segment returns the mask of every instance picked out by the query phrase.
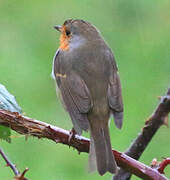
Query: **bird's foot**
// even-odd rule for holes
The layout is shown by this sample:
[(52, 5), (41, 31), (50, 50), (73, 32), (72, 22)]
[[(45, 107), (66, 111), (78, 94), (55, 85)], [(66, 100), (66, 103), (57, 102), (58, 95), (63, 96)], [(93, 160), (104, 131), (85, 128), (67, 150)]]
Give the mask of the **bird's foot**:
[(74, 128), (73, 127), (69, 133), (70, 133), (68, 140), (69, 145), (74, 138), (76, 134), (76, 132)]

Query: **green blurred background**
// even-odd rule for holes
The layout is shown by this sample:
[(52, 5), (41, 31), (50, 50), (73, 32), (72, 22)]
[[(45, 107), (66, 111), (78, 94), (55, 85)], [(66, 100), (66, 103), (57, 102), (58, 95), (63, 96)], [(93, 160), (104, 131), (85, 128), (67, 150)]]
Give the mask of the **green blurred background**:
[[(119, 151), (124, 151), (136, 136), (143, 126), (145, 121), (155, 108), (158, 103), (157, 96), (164, 94), (169, 86), (170, 78), (170, 0), (144, 0), (140, 1), (132, 0), (127, 1), (123, 0), (109, 0), (105, 1), (101, 0), (51, 0), (47, 1), (37, 0), (0, 0), (0, 83), (4, 84), (10, 92), (16, 96), (18, 102), (23, 109), (26, 115), (55, 125), (69, 130), (72, 126), (69, 118), (62, 106), (58, 97), (56, 99), (55, 84), (50, 76), (53, 57), (58, 46), (58, 42), (59, 34), (53, 28), (54, 25), (61, 24), (68, 18), (78, 18), (86, 20), (98, 27), (115, 54), (120, 73), (121, 80), (123, 88), (123, 93), (125, 110), (124, 125), (121, 131), (116, 129), (112, 122), (110, 127), (112, 142), (112, 146)], [(46, 139), (40, 140), (30, 137), (26, 142), (24, 137), (18, 134), (13, 132), (12, 145), (0, 140), (0, 145), (20, 170), (24, 170), (25, 166), (30, 168), (27, 177), (32, 180), (77, 180), (92, 180), (99, 179), (104, 180), (111, 179), (111, 175), (107, 174), (100, 178), (97, 173), (91, 174), (87, 174), (87, 169), (88, 155), (84, 153), (78, 155), (77, 151), (60, 144), (56, 144)], [(149, 165), (153, 158), (160, 158), (170, 156), (170, 130), (163, 125), (157, 133), (142, 156), (140, 160)], [(13, 174), (10, 169), (5, 167), (4, 161), (0, 157), (0, 180), (12, 180)], [(170, 177), (170, 167), (166, 167), (166, 175)], [(139, 178), (133, 177), (134, 180)]]

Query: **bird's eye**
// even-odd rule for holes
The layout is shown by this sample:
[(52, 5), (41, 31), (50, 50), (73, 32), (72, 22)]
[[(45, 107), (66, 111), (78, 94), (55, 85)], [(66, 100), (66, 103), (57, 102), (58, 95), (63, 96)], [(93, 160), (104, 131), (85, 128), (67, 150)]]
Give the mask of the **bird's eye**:
[(66, 29), (65, 32), (68, 37), (71, 33), (70, 30)]

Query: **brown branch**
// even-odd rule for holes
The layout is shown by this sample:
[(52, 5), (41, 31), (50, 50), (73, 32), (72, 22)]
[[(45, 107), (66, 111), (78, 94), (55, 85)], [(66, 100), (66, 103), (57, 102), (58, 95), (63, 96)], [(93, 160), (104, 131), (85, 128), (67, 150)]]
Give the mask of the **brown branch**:
[[(71, 146), (75, 148), (80, 152), (89, 152), (89, 139), (85, 138), (81, 136), (75, 135), (75, 137), (71, 139), (70, 143), (69, 140), (69, 131), (62, 129), (46, 123), (26, 117), (23, 116), (18, 113), (13, 113), (8, 111), (2, 110), (0, 110), (0, 125), (3, 125), (9, 127), (15, 131), (21, 134), (30, 135), (35, 136), (39, 138), (47, 138), (52, 140), (57, 143), (60, 143)], [(162, 175), (158, 172), (147, 166), (127, 156), (127, 155), (114, 150), (113, 151), (117, 164), (121, 167), (141, 178), (145, 180), (157, 180), (155, 179), (163, 180), (167, 180), (167, 178)]]
[(170, 165), (170, 158), (168, 158), (164, 159), (159, 165), (158, 170), (161, 174), (164, 174), (164, 170), (169, 163)]
[(27, 167), (23, 172), (23, 173), (20, 174), (19, 170), (17, 169), (15, 165), (11, 162), (5, 154), (3, 150), (0, 148), (0, 153), (2, 157), (5, 161), (6, 162), (6, 166), (9, 166), (11, 168), (15, 175), (15, 179), (18, 180), (29, 180), (24, 177), (25, 173), (29, 170), (28, 169)]
[(5, 154), (3, 150), (0, 148), (0, 153), (4, 160), (5, 160), (6, 164), (6, 166), (9, 166), (12, 170), (14, 172), (15, 176), (19, 175), (19, 171), (16, 167), (8, 158)]
[[(162, 97), (161, 96), (161, 101), (154, 112), (151, 116), (146, 122), (144, 127), (137, 137), (133, 142), (125, 153), (127, 155), (137, 160), (139, 159), (142, 154), (153, 137), (157, 131), (163, 124), (167, 125), (167, 122), (168, 114), (170, 111), (170, 89), (168, 89), (167, 95)], [(125, 169), (121, 168), (118, 173), (118, 174), (113, 177), (114, 180), (129, 180), (131, 177), (131, 173), (126, 171)]]
[(15, 180), (28, 180), (28, 179), (24, 177), (26, 173), (29, 169), (27, 167), (23, 172), (15, 177), (14, 176)]

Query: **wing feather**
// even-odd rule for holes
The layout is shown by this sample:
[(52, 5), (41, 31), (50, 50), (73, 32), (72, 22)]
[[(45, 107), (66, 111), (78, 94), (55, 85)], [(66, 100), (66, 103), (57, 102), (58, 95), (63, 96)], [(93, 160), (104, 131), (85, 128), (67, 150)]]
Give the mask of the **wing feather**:
[(91, 100), (90, 93), (85, 83), (76, 73), (72, 71), (68, 73), (65, 72), (64, 66), (62, 63), (62, 59), (60, 56), (60, 52), (58, 52), (54, 60), (54, 73), (56, 80), (58, 86), (60, 90), (64, 104), (66, 109), (70, 115), (75, 131), (79, 134), (81, 134), (83, 130), (87, 131), (89, 129), (89, 125), (87, 117), (87, 113), (88, 113), (92, 105)]
[(113, 54), (110, 51), (110, 58), (112, 65), (112, 70), (111, 75), (109, 80), (108, 91), (108, 99), (110, 108), (114, 117), (114, 121), (116, 126), (119, 128), (123, 127), (122, 126), (123, 120), (123, 108), (122, 91), (121, 87), (120, 78), (118, 73), (118, 69), (115, 62)]

